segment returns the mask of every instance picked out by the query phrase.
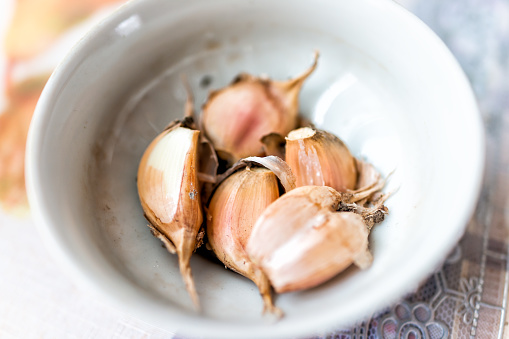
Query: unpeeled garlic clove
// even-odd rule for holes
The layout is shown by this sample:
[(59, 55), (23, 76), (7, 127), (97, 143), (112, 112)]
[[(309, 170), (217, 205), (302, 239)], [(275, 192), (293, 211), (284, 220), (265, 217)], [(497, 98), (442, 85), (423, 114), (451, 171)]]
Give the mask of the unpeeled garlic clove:
[(139, 197), (146, 217), (150, 223), (150, 227), (154, 235), (161, 239), (169, 251), (178, 255), (180, 271), (190, 295), (197, 309), (199, 309), (199, 302), (191, 272), (190, 258), (195, 249), (200, 245), (204, 233), (199, 231), (203, 220), (200, 197), (200, 188), (198, 180), (198, 151), (200, 132), (186, 127), (186, 123), (177, 122), (156, 137), (151, 143), (143, 155), (138, 169), (137, 184)]
[(263, 210), (280, 196), (280, 184), (285, 193), (295, 188), (295, 179), (288, 165), (281, 159), (275, 156), (266, 157), (249, 157), (241, 160), (221, 176), (221, 181), (210, 201), (207, 211), (207, 228), (208, 244), (220, 260), (228, 267), (252, 280), (258, 287), (264, 303), (264, 309), (278, 316), (282, 316), (282, 311), (273, 305), (270, 283), (267, 278), (259, 268), (251, 262), (245, 250), (246, 244), (251, 233), (252, 228), (256, 220)]
[(372, 186), (378, 183), (382, 180), (381, 174), (375, 169), (373, 165), (365, 161), (360, 159), (356, 159), (356, 166), (358, 174), (358, 178), (357, 182), (356, 189), (361, 189)]
[(250, 260), (245, 250), (245, 246), (250, 236), (252, 228), (256, 220), (263, 210), (279, 197), (278, 179), (271, 170), (260, 167), (246, 167), (228, 176), (218, 187), (211, 198), (207, 214), (207, 231), (208, 243), (218, 258), (230, 269), (252, 280), (258, 287), (264, 302), (264, 310), (274, 313), (282, 313), (274, 305), (272, 299), (270, 285), (264, 273), (255, 265)]
[[(375, 169), (373, 165), (363, 160), (355, 158), (355, 160), (358, 176), (356, 187), (356, 191), (351, 192), (360, 192), (368, 190), (380, 184), (380, 183), (385, 184), (385, 180), (383, 180), (381, 174)], [(382, 192), (377, 191), (372, 194), (357, 202), (357, 204), (362, 205), (366, 205), (377, 200), (382, 196)]]
[(339, 138), (328, 132), (307, 127), (304, 127), (290, 132), (286, 138), (286, 161), (292, 170), (296, 178), (297, 187), (301, 186), (312, 185), (329, 186), (341, 192), (355, 189), (357, 181), (357, 171), (355, 159), (350, 152), (345, 144)]
[(298, 98), (300, 90), (306, 78), (313, 72), (317, 65), (318, 53), (316, 53), (314, 62), (311, 67), (298, 77), (287, 81), (275, 81), (246, 74), (240, 74), (230, 86), (211, 93), (203, 108), (202, 121), (202, 126), (207, 136), (212, 142), (215, 148), (221, 156), (232, 163), (244, 157), (263, 155), (263, 146), (260, 141), (263, 136), (272, 133), (286, 134), (296, 127), (299, 121), (298, 112)]
[(368, 267), (373, 259), (368, 249), (368, 238), (369, 232), (361, 216), (350, 212), (335, 212), (342, 200), (342, 194), (327, 186), (303, 186), (295, 189), (282, 196), (268, 207), (257, 220), (247, 244), (246, 250), (250, 258), (267, 276), (276, 292), (280, 293), (305, 289), (316, 286), (326, 281), (345, 269), (353, 263), (362, 268)]

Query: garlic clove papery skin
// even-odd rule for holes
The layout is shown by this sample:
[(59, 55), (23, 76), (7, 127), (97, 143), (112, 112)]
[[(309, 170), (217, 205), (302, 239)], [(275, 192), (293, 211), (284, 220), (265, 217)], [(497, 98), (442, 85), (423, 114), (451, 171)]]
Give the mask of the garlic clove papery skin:
[(295, 189), (282, 196), (267, 208), (261, 215), (256, 222), (246, 248), (251, 260), (262, 269), (269, 279), (275, 291), (279, 293), (301, 290), (316, 286), (328, 280), (354, 263), (363, 268), (368, 267), (373, 259), (368, 250), (368, 238), (369, 232), (361, 216), (350, 212), (336, 212), (336, 208), (341, 200), (341, 195), (335, 190), (326, 186), (303, 186)]
[(285, 138), (281, 135), (277, 133), (271, 133), (262, 137), (260, 140), (262, 143), (265, 156), (276, 156), (282, 159), (286, 158), (285, 157), (285, 148), (286, 142)]
[(163, 132), (154, 139), (143, 155), (138, 169), (137, 182), (138, 192), (142, 207), (155, 236), (161, 239), (170, 252), (177, 252), (180, 270), (189, 293), (197, 309), (199, 309), (199, 303), (190, 267), (190, 258), (203, 236), (200, 231), (203, 220), (200, 197), (200, 189), (198, 179), (198, 155), (199, 131), (183, 127), (178, 125)]
[[(262, 266), (264, 271), (270, 279), (272, 285), (277, 293), (281, 293), (306, 289), (316, 286), (332, 278), (356, 261), (366, 257), (367, 239), (368, 232), (361, 217), (351, 212), (333, 214), (320, 213), (315, 216), (314, 220), (318, 225), (302, 229), (287, 242), (281, 245)], [(364, 266), (369, 266), (371, 259), (362, 260)], [(368, 258), (372, 257), (368, 253)]]
[(272, 299), (270, 285), (266, 276), (258, 267), (251, 262), (245, 250), (246, 244), (251, 234), (252, 228), (262, 211), (279, 197), (279, 189), (277, 177), (273, 172), (265, 168), (257, 167), (248, 167), (232, 174), (221, 183), (212, 196), (207, 213), (207, 235), (210, 246), (218, 258), (230, 269), (252, 280), (258, 287), (264, 303), (264, 310), (281, 315), (281, 311), (274, 306)]
[(248, 74), (242, 74), (229, 86), (211, 93), (203, 108), (201, 124), (206, 135), (211, 141), (220, 155), (229, 154), (231, 163), (248, 156), (260, 156), (264, 154), (261, 138), (270, 133), (287, 134), (299, 124), (298, 108), (298, 99), (300, 90), (305, 80), (316, 69), (318, 54), (316, 54), (313, 65), (301, 75), (296, 78), (286, 81), (273, 81), (269, 79), (256, 77)]
[(307, 127), (304, 127), (290, 132), (286, 138), (286, 152), (285, 159), (296, 178), (296, 183), (297, 187), (301, 186), (312, 185), (328, 186), (333, 188), (340, 192), (344, 192), (348, 190), (352, 190), (356, 188), (358, 174), (357, 173), (356, 161), (345, 144), (339, 138), (328, 132)]

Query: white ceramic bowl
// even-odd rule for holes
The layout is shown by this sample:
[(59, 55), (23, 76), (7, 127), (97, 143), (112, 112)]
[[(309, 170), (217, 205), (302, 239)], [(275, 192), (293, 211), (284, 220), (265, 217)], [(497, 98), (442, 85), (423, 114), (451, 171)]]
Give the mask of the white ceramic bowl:
[[(30, 130), (27, 154), (27, 174), (30, 203), (45, 243), (73, 276), (116, 306), (149, 323), (185, 336), (224, 338), (280, 338), (308, 336), (341, 327), (377, 311), (413, 289), (441, 263), (463, 233), (478, 197), (484, 160), (484, 143), (480, 117), (467, 79), (448, 49), (422, 22), (395, 3), (383, 0), (251, 1), (227, 0), (206, 1), (135, 0), (126, 4), (82, 39), (55, 71), (42, 94)], [(299, 73), (309, 65), (315, 48), (321, 52), (319, 66), (301, 91), (301, 111), (319, 126), (340, 135), (355, 154), (372, 162), (385, 175), (395, 170), (386, 191), (397, 191), (387, 203), (391, 215), (370, 234), (374, 265), (366, 271), (351, 269), (316, 289), (277, 296), (276, 302), (287, 314), (275, 324), (261, 315), (262, 304), (256, 288), (250, 281), (196, 255), (191, 262), (204, 314), (195, 314), (177, 269), (177, 262), (148, 231), (137, 196), (135, 180), (138, 162), (147, 144), (169, 121), (182, 116), (185, 96), (179, 76), (187, 74), (198, 103), (202, 103), (210, 89), (226, 85), (238, 72), (265, 73), (279, 80)]]

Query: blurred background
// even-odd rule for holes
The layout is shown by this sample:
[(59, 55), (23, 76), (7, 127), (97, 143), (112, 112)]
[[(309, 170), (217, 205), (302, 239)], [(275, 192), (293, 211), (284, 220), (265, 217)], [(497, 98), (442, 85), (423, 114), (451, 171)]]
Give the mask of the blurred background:
[[(0, 0), (0, 338), (170, 338), (174, 335), (145, 324), (103, 304), (87, 291), (78, 288), (56, 265), (46, 251), (31, 219), (25, 191), (24, 172), (25, 142), (31, 118), (39, 96), (52, 71), (73, 45), (91, 27), (124, 3), (116, 0)], [(361, 319), (349, 329), (341, 329), (323, 338), (356, 338), (399, 337), (406, 333), (405, 338), (431, 337), (506, 338), (508, 277), (509, 179), (509, 0), (398, 0), (400, 4), (416, 14), (440, 36), (459, 61), (471, 82), (477, 97), (485, 126), (487, 142), (487, 163), (484, 186), (478, 207), (465, 236), (443, 266), (413, 294), (368, 319)], [(413, 311), (420, 307), (428, 315), (420, 317)], [(488, 265), (491, 256), (499, 259), (492, 266)]]

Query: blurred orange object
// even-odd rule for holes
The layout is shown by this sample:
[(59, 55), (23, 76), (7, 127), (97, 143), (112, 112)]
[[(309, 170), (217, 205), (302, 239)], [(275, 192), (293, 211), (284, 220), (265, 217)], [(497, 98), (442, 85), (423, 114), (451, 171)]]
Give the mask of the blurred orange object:
[(47, 74), (26, 80), (12, 87), (7, 89), (7, 94), (10, 99), (6, 111), (0, 114), (0, 205), (6, 210), (10, 212), (22, 212), (28, 208), (25, 190), (24, 167), (25, 146), (29, 126), (36, 104), (49, 75)]
[(25, 61), (37, 60), (38, 56), (49, 48), (56, 39), (69, 28), (85, 19), (104, 5), (114, 3), (119, 3), (119, 0), (16, 0), (13, 15), (4, 40), (4, 48), (7, 59), (7, 65), (5, 77), (5, 96), (7, 100), (7, 105), (5, 111), (0, 113), (0, 207), (11, 213), (18, 214), (28, 210), (28, 204), (25, 190), (24, 171), (25, 144), (30, 123), (37, 101), (50, 74), (34, 74), (27, 80), (19, 82), (13, 81), (12, 70), (16, 67), (24, 67)]
[(100, 7), (106, 4), (118, 2), (118, 0), (17, 0), (15, 6), (14, 14), (5, 39), (5, 50), (8, 58), (12, 60), (21, 60), (30, 58), (45, 50), (58, 36), (68, 28), (84, 19)]

